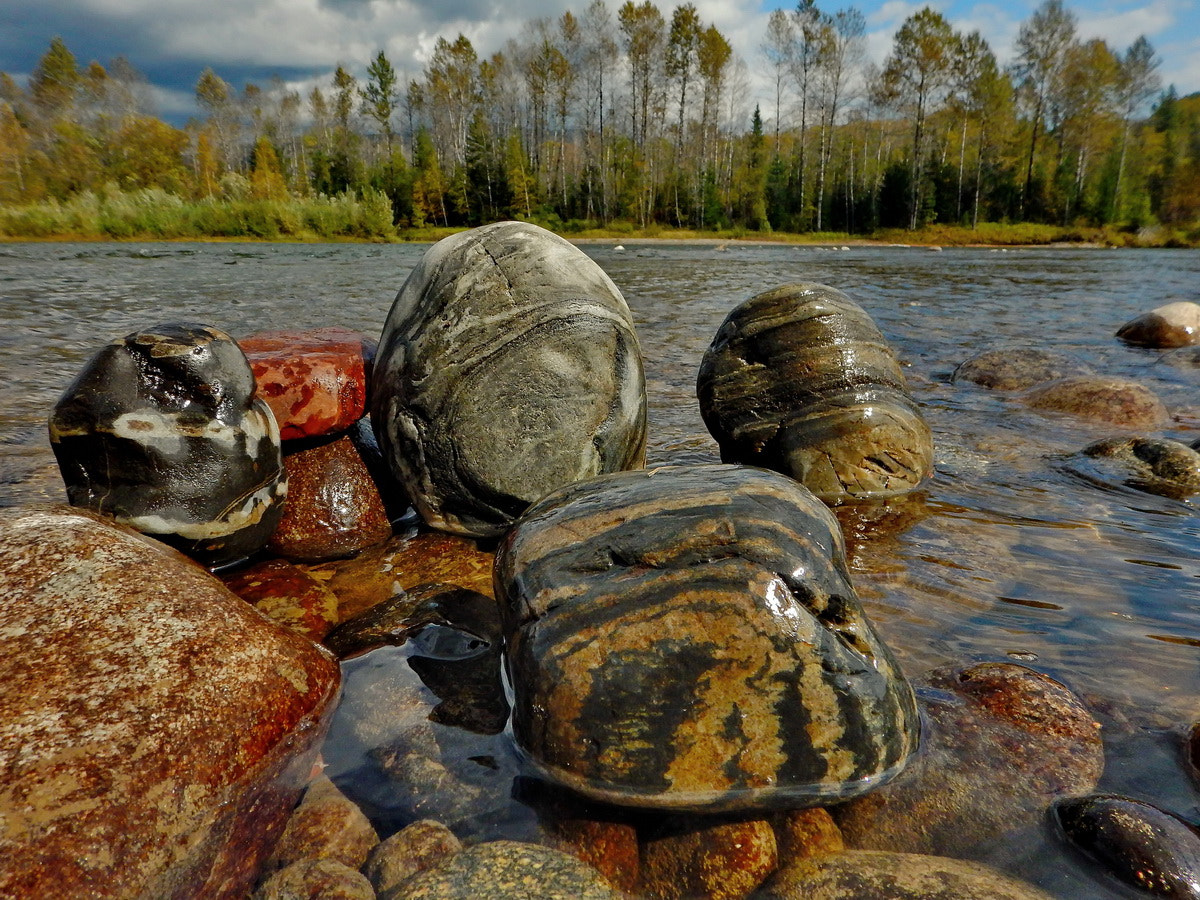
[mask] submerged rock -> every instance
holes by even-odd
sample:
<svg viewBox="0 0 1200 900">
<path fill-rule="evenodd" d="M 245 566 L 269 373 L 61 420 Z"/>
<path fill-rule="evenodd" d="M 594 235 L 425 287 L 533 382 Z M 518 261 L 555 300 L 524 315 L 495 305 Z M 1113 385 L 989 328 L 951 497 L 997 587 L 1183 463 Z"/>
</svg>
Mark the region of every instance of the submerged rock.
<svg viewBox="0 0 1200 900">
<path fill-rule="evenodd" d="M 913 696 L 889 652 L 868 623 L 846 573 L 841 535 L 830 511 L 797 482 L 764 470 L 737 466 L 710 465 L 618 473 L 563 488 L 533 506 L 497 549 L 496 583 L 505 623 L 515 738 L 544 776 L 592 798 L 620 805 L 685 810 L 744 809 L 815 805 L 860 794 L 896 776 L 916 747 L 918 725 Z"/>
<path fill-rule="evenodd" d="M 373 376 L 371 418 L 385 457 L 425 521 L 433 527 L 476 536 L 498 536 L 532 502 L 556 487 L 593 475 L 641 466 L 646 450 L 645 386 L 639 347 L 627 304 L 609 277 L 579 249 L 542 228 L 524 223 L 502 221 L 441 240 L 427 251 L 401 288 L 385 324 Z"/>
<path fill-rule="evenodd" d="M 1112 795 L 1100 794 L 1059 800 L 1053 807 L 1054 816 L 1063 836 L 1076 848 L 1097 862 L 1114 877 L 1148 893 L 1171 897 L 1200 898 L 1200 837 L 1193 826 L 1173 814 L 1136 799 Z"/>
<path fill-rule="evenodd" d="M 1200 343 L 1200 304 L 1184 301 L 1166 304 L 1137 317 L 1121 326 L 1115 336 L 1131 345 L 1156 348 L 1174 348 Z"/>
<path fill-rule="evenodd" d="M 266 865 L 267 870 L 280 869 L 304 860 L 330 859 L 356 870 L 362 867 L 371 851 L 379 842 L 378 836 L 363 812 L 339 790 L 328 777 L 320 776 L 308 786 L 300 804 L 292 814 Z"/>
<path fill-rule="evenodd" d="M 1136 437 L 1132 438 L 1110 438 L 1087 445 L 1077 456 L 1066 459 L 1066 469 L 1083 478 L 1102 485 L 1122 485 L 1144 491 L 1183 500 L 1200 491 L 1200 452 L 1181 442 L 1169 439 Z"/>
<path fill-rule="evenodd" d="M 988 350 L 972 356 L 957 367 L 952 376 L 952 382 L 967 381 L 993 390 L 1008 391 L 1024 390 L 1039 384 L 1065 377 L 1092 374 L 1092 368 L 1067 353 L 1023 347 Z"/>
<path fill-rule="evenodd" d="M 316 641 L 320 641 L 338 621 L 338 600 L 322 583 L 294 565 L 283 560 L 271 559 L 221 576 L 228 588 L 274 622 Z"/>
<path fill-rule="evenodd" d="M 750 894 L 777 868 L 778 856 L 775 834 L 769 822 L 757 818 L 715 822 L 693 818 L 687 821 L 669 821 L 644 840 L 642 846 L 642 887 L 645 894 L 658 900 L 684 900 L 701 897 L 711 900 L 740 900 Z"/>
<path fill-rule="evenodd" d="M 376 846 L 371 852 L 362 870 L 380 897 L 390 896 L 408 878 L 437 864 L 449 856 L 462 850 L 462 844 L 447 826 L 434 820 L 424 819 L 409 824 Z"/>
<path fill-rule="evenodd" d="M 253 896 L 253 900 L 376 900 L 376 895 L 368 879 L 355 869 L 335 860 L 322 858 L 298 861 L 275 873 L 260 886 Z"/>
<path fill-rule="evenodd" d="M 0 513 L 0 665 L 0 807 L 5 813 L 0 835 L 0 895 L 7 897 L 244 897 L 282 830 L 309 775 L 337 696 L 339 672 L 331 657 L 311 642 L 274 625 L 184 556 L 96 514 L 56 506 Z"/>
<path fill-rule="evenodd" d="M 909 492 L 933 472 L 932 434 L 910 394 L 894 353 L 867 313 L 841 291 L 819 284 L 797 282 L 758 295 L 738 306 L 724 321 L 702 361 L 696 390 L 705 424 L 720 445 L 723 461 L 765 466 L 795 478 L 828 503 L 887 496 Z"/>
<path fill-rule="evenodd" d="M 255 394 L 255 380 L 241 348 L 225 333 L 201 324 L 168 324 L 130 334 L 109 344 L 91 359 L 58 401 L 49 420 L 50 439 L 72 505 L 90 508 L 173 545 L 209 566 L 220 566 L 246 557 L 261 549 L 280 520 L 287 483 L 280 456 L 280 438 L 273 414 Z"/>
<path fill-rule="evenodd" d="M 1100 376 L 1077 376 L 1056 380 L 1033 389 L 1022 398 L 1031 407 L 1040 411 L 1062 413 L 1097 422 L 1133 428 L 1148 428 L 1160 426 L 1169 419 L 1168 413 L 1162 402 L 1151 389 L 1140 383 L 1129 379 Z"/>
</svg>

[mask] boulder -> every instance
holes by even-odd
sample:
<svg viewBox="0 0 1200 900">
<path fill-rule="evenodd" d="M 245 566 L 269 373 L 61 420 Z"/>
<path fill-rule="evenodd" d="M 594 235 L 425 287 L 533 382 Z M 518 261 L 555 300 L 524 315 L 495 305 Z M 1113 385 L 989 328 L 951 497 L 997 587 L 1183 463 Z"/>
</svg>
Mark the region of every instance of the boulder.
<svg viewBox="0 0 1200 900">
<path fill-rule="evenodd" d="M 1127 322 L 1118 329 L 1115 336 L 1131 345 L 1154 348 L 1176 348 L 1200 343 L 1200 304 L 1181 300 L 1158 307 Z"/>
<path fill-rule="evenodd" d="M 375 345 L 372 340 L 350 329 L 335 326 L 309 330 L 277 330 L 257 332 L 238 341 L 252 368 L 259 392 L 274 414 L 283 440 L 320 436 L 348 429 L 365 414 L 369 373 L 375 356 Z"/>
<path fill-rule="evenodd" d="M 1154 392 L 1143 384 L 1129 379 L 1103 376 L 1076 376 L 1056 380 L 1034 388 L 1023 396 L 1024 401 L 1034 409 L 1045 412 L 1063 413 L 1099 423 L 1134 428 L 1151 428 L 1164 424 L 1169 418 L 1166 408 Z"/>
<path fill-rule="evenodd" d="M 843 540 L 831 512 L 799 483 L 775 473 L 741 466 L 704 465 L 612 474 L 562 488 L 531 507 L 497 549 L 495 585 L 504 621 L 515 739 L 543 776 L 595 800 L 626 806 L 698 811 L 817 806 L 868 791 L 897 775 L 917 746 L 918 724 L 912 691 L 864 615 L 845 568 Z"/>
<path fill-rule="evenodd" d="M 202 324 L 168 324 L 134 333 L 109 344 L 91 359 L 58 401 L 49 420 L 50 439 L 72 505 L 93 509 L 173 545 L 209 566 L 221 566 L 260 551 L 280 519 L 287 487 L 280 457 L 280 440 L 273 414 L 255 394 L 255 379 L 241 350 L 227 334 Z"/>
<path fill-rule="evenodd" d="M 90 511 L 50 507 L 0 512 L 0 672 L 5 689 L 0 701 L 0 894 L 6 897 L 244 897 L 280 834 L 309 776 L 336 698 L 340 674 L 333 658 L 309 641 L 268 621 L 197 565 L 174 551 Z"/>
<path fill-rule="evenodd" d="M 1066 377 L 1092 374 L 1091 368 L 1071 355 L 1054 351 L 1022 347 L 988 350 L 975 355 L 961 363 L 952 374 L 952 382 L 967 381 L 993 390 L 1006 391 L 1024 390 L 1046 382 Z"/>
<path fill-rule="evenodd" d="M 735 308 L 724 321 L 702 360 L 696 388 L 705 425 L 721 447 L 722 461 L 764 466 L 795 478 L 828 503 L 898 495 L 912 490 L 934 470 L 931 433 L 908 389 L 898 361 L 869 315 L 844 293 L 825 285 L 795 282 L 758 295 Z"/>
<path fill-rule="evenodd" d="M 579 249 L 544 229 L 525 223 L 502 221 L 441 240 L 427 251 L 401 288 L 385 324 L 373 373 L 371 418 L 387 462 L 428 525 L 458 533 L 482 536 L 500 535 L 529 504 L 556 487 L 597 474 L 641 466 L 645 451 L 645 388 L 639 346 L 625 301 L 608 276 Z"/>
</svg>

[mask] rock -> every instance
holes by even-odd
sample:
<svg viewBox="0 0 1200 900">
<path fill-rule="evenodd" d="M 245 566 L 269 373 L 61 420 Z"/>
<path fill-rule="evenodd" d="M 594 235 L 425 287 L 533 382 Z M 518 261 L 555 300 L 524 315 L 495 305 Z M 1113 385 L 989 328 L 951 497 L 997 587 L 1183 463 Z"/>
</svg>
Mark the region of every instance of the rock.
<svg viewBox="0 0 1200 900">
<path fill-rule="evenodd" d="M 338 600 L 322 583 L 292 564 L 274 558 L 222 576 L 222 580 L 231 591 L 254 606 L 261 613 L 273 621 L 318 643 L 338 621 Z"/>
<path fill-rule="evenodd" d="M 254 895 L 252 900 L 376 900 L 376 895 L 367 878 L 356 870 L 332 859 L 311 859 L 298 861 L 277 872 L 261 885 Z"/>
<path fill-rule="evenodd" d="M 846 849 L 842 833 L 826 809 L 820 807 L 800 810 L 790 810 L 775 814 L 772 819 L 780 861 L 784 864 L 807 857 L 828 853 L 840 852 Z"/>
<path fill-rule="evenodd" d="M 272 624 L 185 556 L 94 513 L 53 506 L 0 512 L 0 672 L 0 805 L 6 816 L 0 835 L 0 895 L 8 897 L 242 897 L 249 891 L 308 779 L 337 696 L 339 672 L 331 657 L 311 642 Z"/>
<path fill-rule="evenodd" d="M 791 807 L 818 804 L 867 791 L 897 775 L 916 747 L 918 722 L 912 692 L 863 613 L 846 573 L 842 537 L 830 511 L 797 482 L 765 470 L 734 466 L 704 465 L 612 474 L 563 488 L 540 501 L 515 526 L 497 550 L 495 583 L 505 628 L 515 739 L 543 776 L 595 800 L 627 806 L 699 811 Z"/>
<path fill-rule="evenodd" d="M 1115 334 L 1118 338 L 1132 345 L 1156 348 L 1174 348 L 1200 343 L 1200 304 L 1184 301 L 1170 303 L 1138 316 L 1121 326 Z"/>
<path fill-rule="evenodd" d="M 379 897 L 386 897 L 408 878 L 429 868 L 462 849 L 462 844 L 449 828 L 439 822 L 425 819 L 411 823 L 378 845 L 371 852 L 363 869 Z"/>
<path fill-rule="evenodd" d="M 1010 663 L 982 663 L 962 671 L 939 670 L 930 677 L 930 692 L 924 692 L 923 752 L 902 779 L 871 794 L 830 810 L 850 848 L 968 856 L 984 853 L 998 838 L 1019 828 L 1041 821 L 1047 808 L 1058 797 L 1092 790 L 1103 772 L 1104 754 L 1098 726 L 1091 714 L 1067 688 L 1041 673 Z"/>
<path fill-rule="evenodd" d="M 1200 898 L 1200 837 L 1193 826 L 1173 814 L 1141 801 L 1114 795 L 1100 794 L 1059 800 L 1053 807 L 1054 817 L 1066 840 L 1120 881 L 1151 894 L 1184 898 Z"/>
<path fill-rule="evenodd" d="M 1158 359 L 1158 363 L 1168 365 L 1178 369 L 1191 370 L 1200 369 L 1200 346 L 1193 345 L 1174 349 L 1162 354 Z"/>
<path fill-rule="evenodd" d="M 267 870 L 283 868 L 306 859 L 331 859 L 358 871 L 366 861 L 369 853 L 379 842 L 378 836 L 362 811 L 341 792 L 328 777 L 320 776 L 307 789 L 300 805 L 292 814 L 267 863 Z"/>
<path fill-rule="evenodd" d="M 707 824 L 693 819 L 690 824 L 673 822 L 642 843 L 642 874 L 644 895 L 659 900 L 677 900 L 700 897 L 716 900 L 739 900 L 747 896 L 775 870 L 778 861 L 775 835 L 769 822 L 754 819 Z"/>
<path fill-rule="evenodd" d="M 528 223 L 500 222 L 443 239 L 428 250 L 400 290 L 385 324 L 374 371 L 371 417 L 386 459 L 427 524 L 435 528 L 476 536 L 498 536 L 532 502 L 556 487 L 593 475 L 641 466 L 645 452 L 645 388 L 639 346 L 625 301 L 608 276 L 579 249 L 549 232 Z"/>
<path fill-rule="evenodd" d="M 491 900 L 527 900 L 533 896 L 541 900 L 619 900 L 621 894 L 606 884 L 598 873 L 571 855 L 542 846 L 511 841 L 494 841 L 472 846 L 403 882 L 396 891 L 380 900 L 477 900 L 483 896 Z"/>
<path fill-rule="evenodd" d="M 1065 461 L 1064 469 L 1101 486 L 1120 485 L 1181 500 L 1200 492 L 1200 452 L 1181 442 L 1169 439 L 1135 437 L 1131 438 L 1111 438 L 1095 442 Z"/>
<path fill-rule="evenodd" d="M 1166 408 L 1153 391 L 1138 382 L 1127 379 L 1101 376 L 1079 376 L 1061 379 L 1041 385 L 1023 396 L 1025 401 L 1030 407 L 1040 411 L 1062 413 L 1105 424 L 1135 428 L 1150 428 L 1162 425 L 1169 417 Z"/>
<path fill-rule="evenodd" d="M 58 401 L 49 420 L 50 439 L 72 505 L 93 509 L 175 546 L 211 567 L 240 560 L 260 550 L 278 523 L 287 486 L 280 458 L 280 440 L 275 421 L 267 406 L 254 396 L 255 381 L 243 353 L 227 334 L 204 325 L 168 324 L 131 334 L 113 342 L 94 355 Z"/>
<path fill-rule="evenodd" d="M 267 543 L 267 550 L 289 559 L 312 562 L 350 556 L 367 547 L 382 543 L 392 535 L 392 528 L 386 507 L 370 471 L 350 436 L 344 434 L 314 442 L 291 442 L 282 458 L 289 486 L 288 500 L 279 524 Z"/>
<path fill-rule="evenodd" d="M 1200 781 L 1200 722 L 1193 725 L 1189 732 L 1186 742 L 1185 750 L 1186 756 L 1194 781 Z"/>
<path fill-rule="evenodd" d="M 1092 374 L 1091 368 L 1071 355 L 1054 351 L 1023 347 L 998 349 L 981 352 L 962 362 L 952 374 L 952 382 L 967 381 L 993 390 L 1006 391 L 1026 390 L 1036 385 L 1066 377 Z"/>
<path fill-rule="evenodd" d="M 1051 896 L 1037 888 L 981 864 L 956 859 L 915 854 L 868 851 L 856 851 L 813 857 L 782 867 L 755 897 L 761 900 L 1052 900 Z"/>
<path fill-rule="evenodd" d="M 393 537 L 383 544 L 362 551 L 355 558 L 310 566 L 308 570 L 311 575 L 326 584 L 339 599 L 339 616 L 348 619 L 398 594 L 423 584 L 434 583 L 457 586 L 492 596 L 493 554 L 481 548 L 475 539 L 433 532 L 409 532 Z"/>
<path fill-rule="evenodd" d="M 239 343 L 251 366 L 259 393 L 274 413 L 283 440 L 326 435 L 347 429 L 366 414 L 367 378 L 374 360 L 375 344 L 370 338 L 348 329 L 335 326 L 310 330 L 279 330 L 258 332 L 242 339 Z"/>
<path fill-rule="evenodd" d="M 932 435 L 911 395 L 894 354 L 868 314 L 841 291 L 815 283 L 794 283 L 758 295 L 738 306 L 725 320 L 703 358 L 696 387 L 706 427 L 721 446 L 722 461 L 764 466 L 795 478 L 828 503 L 887 496 L 909 492 L 933 471 Z"/>
</svg>

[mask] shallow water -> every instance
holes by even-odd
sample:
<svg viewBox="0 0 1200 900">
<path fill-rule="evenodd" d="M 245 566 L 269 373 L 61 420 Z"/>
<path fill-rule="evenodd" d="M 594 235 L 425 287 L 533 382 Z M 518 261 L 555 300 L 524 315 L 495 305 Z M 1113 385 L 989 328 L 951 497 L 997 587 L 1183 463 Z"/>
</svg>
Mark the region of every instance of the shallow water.
<svg viewBox="0 0 1200 900">
<path fill-rule="evenodd" d="M 728 310 L 753 294 L 792 280 L 820 281 L 843 289 L 867 309 L 894 347 L 936 438 L 936 475 L 918 495 L 890 504 L 887 515 L 847 514 L 855 582 L 873 620 L 908 672 L 915 677 L 937 666 L 1003 659 L 1030 665 L 1065 682 L 1089 703 L 1104 726 L 1107 767 L 1101 788 L 1131 794 L 1197 820 L 1200 802 L 1181 751 L 1187 728 L 1200 717 L 1200 521 L 1196 505 L 1121 489 L 1105 490 L 1056 468 L 1055 459 L 1114 430 L 1028 411 L 1012 396 L 949 382 L 954 366 L 977 351 L 997 346 L 1045 347 L 1075 353 L 1101 373 L 1135 378 L 1156 389 L 1174 417 L 1162 434 L 1192 441 L 1200 430 L 1199 372 L 1158 364 L 1159 352 L 1126 347 L 1112 337 L 1123 321 L 1174 300 L 1200 300 L 1200 255 L 1189 251 L 1015 250 L 888 248 L 815 249 L 779 246 L 652 244 L 584 247 L 616 281 L 634 312 L 646 362 L 652 462 L 718 459 L 696 407 L 693 381 L 702 354 Z M 200 321 L 239 337 L 264 328 L 342 325 L 378 336 L 392 299 L 424 245 L 58 244 L 0 244 L 0 374 L 0 506 L 63 497 L 44 429 L 49 409 L 92 352 L 112 339 L 163 321 Z M 996 848 L 991 861 L 1065 896 L 1127 896 L 1097 880 L 1040 831 Z"/>
</svg>

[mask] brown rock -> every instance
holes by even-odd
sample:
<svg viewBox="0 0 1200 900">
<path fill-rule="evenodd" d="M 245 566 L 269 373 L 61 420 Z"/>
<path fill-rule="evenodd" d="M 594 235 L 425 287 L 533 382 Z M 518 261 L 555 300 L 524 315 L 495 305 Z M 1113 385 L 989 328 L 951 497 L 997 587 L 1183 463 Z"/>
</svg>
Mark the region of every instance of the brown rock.
<svg viewBox="0 0 1200 900">
<path fill-rule="evenodd" d="M 228 588 L 274 622 L 316 641 L 320 641 L 338 621 L 337 599 L 323 584 L 292 564 L 283 560 L 268 560 L 222 577 Z"/>
<path fill-rule="evenodd" d="M 1024 390 L 1043 383 L 1065 377 L 1091 374 L 1093 370 L 1081 361 L 1067 354 L 1032 348 L 1009 348 L 984 351 L 966 360 L 957 367 L 952 376 L 953 382 L 966 381 L 994 390 L 1005 391 Z"/>
<path fill-rule="evenodd" d="M 960 672 L 941 670 L 932 674 L 930 685 L 941 694 L 924 702 L 926 728 L 919 762 L 892 785 L 831 810 L 850 848 L 972 857 L 987 850 L 993 840 L 1014 829 L 1040 821 L 1056 797 L 1092 791 L 1103 770 L 1103 752 L 1098 723 L 1070 690 L 1047 676 L 1021 666 L 1005 663 L 984 663 Z"/>
<path fill-rule="evenodd" d="M 310 331 L 288 330 L 258 332 L 238 341 L 250 364 L 261 396 L 272 409 L 283 440 L 322 435 L 346 429 L 365 414 L 367 379 L 375 353 L 375 342 L 354 331 L 339 327 L 328 327 Z"/>
<path fill-rule="evenodd" d="M 349 556 L 367 547 L 386 541 L 393 532 L 385 505 L 370 471 L 351 438 L 344 434 L 334 439 L 285 445 L 283 462 L 288 478 L 289 492 L 282 518 L 267 544 L 267 550 L 286 558 L 304 561 L 320 561 Z"/>
<path fill-rule="evenodd" d="M 1124 427 L 1154 427 L 1167 422 L 1169 415 L 1161 400 L 1147 387 L 1130 379 L 1099 376 L 1077 376 L 1054 381 L 1035 388 L 1023 397 L 1031 408 L 1043 411 L 1063 413 L 1089 420 Z"/>
<path fill-rule="evenodd" d="M 542 843 L 572 855 L 596 869 L 614 887 L 631 895 L 637 895 L 640 879 L 639 838 L 635 822 L 626 811 L 602 804 L 588 802 L 538 779 L 522 779 L 519 796 L 521 800 L 535 809 L 538 815 Z"/>
<path fill-rule="evenodd" d="M 437 821 L 425 819 L 413 822 L 376 846 L 371 852 L 362 870 L 380 897 L 385 897 L 409 877 L 427 869 L 462 849 L 461 843 L 448 827 Z"/>
<path fill-rule="evenodd" d="M 249 890 L 307 780 L 338 689 L 339 669 L 331 657 L 312 643 L 268 621 L 184 556 L 97 515 L 63 507 L 42 507 L 0 513 L 0 675 L 5 688 L 0 703 L 0 893 L 6 897 L 241 897 Z"/>
<path fill-rule="evenodd" d="M 332 859 L 313 859 L 298 861 L 277 872 L 261 885 L 254 895 L 254 900 L 375 900 L 376 895 L 367 878 L 356 870 Z"/>
<path fill-rule="evenodd" d="M 714 900 L 736 900 L 747 896 L 775 870 L 778 861 L 775 834 L 769 822 L 762 820 L 748 820 L 696 825 L 696 819 L 688 823 L 674 822 L 652 837 L 644 840 L 641 853 L 643 891 L 649 897 L 673 900 L 680 898 L 710 898 Z"/>
<path fill-rule="evenodd" d="M 793 861 L 825 853 L 842 852 L 846 847 L 841 831 L 828 812 L 823 807 L 781 812 L 772 817 L 780 863 L 784 865 Z"/>
<path fill-rule="evenodd" d="M 1131 345 L 1158 348 L 1174 348 L 1200 343 L 1200 304 L 1184 301 L 1166 304 L 1137 317 L 1121 326 L 1115 336 Z"/>
<path fill-rule="evenodd" d="M 283 834 L 268 860 L 267 869 L 280 869 L 305 859 L 331 859 L 357 870 L 362 866 L 371 850 L 379 841 L 378 835 L 362 811 L 341 792 L 328 777 L 320 776 L 309 786 L 300 805 L 290 817 Z"/>
</svg>

